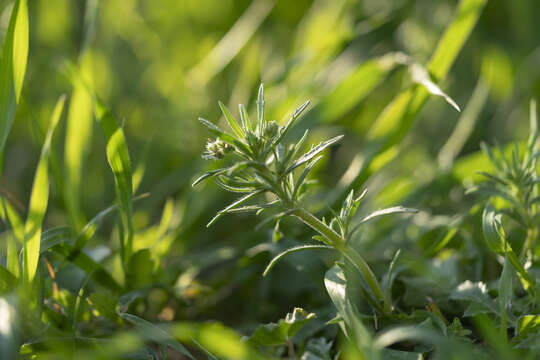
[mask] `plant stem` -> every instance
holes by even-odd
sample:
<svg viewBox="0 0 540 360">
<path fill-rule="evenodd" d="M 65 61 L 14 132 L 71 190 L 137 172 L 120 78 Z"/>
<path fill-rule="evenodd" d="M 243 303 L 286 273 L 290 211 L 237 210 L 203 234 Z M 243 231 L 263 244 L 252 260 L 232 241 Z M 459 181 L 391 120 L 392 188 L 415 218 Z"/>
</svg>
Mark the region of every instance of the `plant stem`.
<svg viewBox="0 0 540 360">
<path fill-rule="evenodd" d="M 337 250 L 354 265 L 361 274 L 372 292 L 379 301 L 383 303 L 383 310 L 386 314 L 390 314 L 391 310 L 390 300 L 386 297 L 375 275 L 367 263 L 355 249 L 347 245 L 344 239 L 331 228 L 309 212 L 302 208 L 298 208 L 292 213 L 303 222 L 328 240 L 327 244 L 333 247 Z"/>
<path fill-rule="evenodd" d="M 333 246 L 339 250 L 345 248 L 345 240 L 339 235 L 335 231 L 312 214 L 306 210 L 302 208 L 298 208 L 294 210 L 293 214 L 303 222 L 328 240 L 327 245 Z"/>
<path fill-rule="evenodd" d="M 294 348 L 294 344 L 289 340 L 287 340 L 288 352 L 288 353 L 290 360 L 296 360 L 296 357 Z"/>
</svg>

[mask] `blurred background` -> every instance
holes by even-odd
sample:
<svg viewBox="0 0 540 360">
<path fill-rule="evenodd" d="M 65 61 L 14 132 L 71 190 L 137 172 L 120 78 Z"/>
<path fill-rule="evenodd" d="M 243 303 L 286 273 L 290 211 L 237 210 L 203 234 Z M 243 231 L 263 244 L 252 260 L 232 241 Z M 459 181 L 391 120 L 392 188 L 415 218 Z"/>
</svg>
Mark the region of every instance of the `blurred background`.
<svg viewBox="0 0 540 360">
<path fill-rule="evenodd" d="M 322 210 L 336 198 L 329 190 L 350 183 L 366 146 L 370 146 L 369 130 L 391 99 L 412 84 L 407 68 L 396 63 L 397 53 L 404 53 L 419 64 L 427 65 L 447 25 L 452 21 L 458 1 L 364 0 L 219 0 L 38 0 L 30 2 L 30 53 L 22 100 L 6 149 L 1 189 L 24 212 L 40 150 L 42 135 L 58 96 L 68 94 L 70 104 L 55 137 L 54 185 L 45 228 L 67 224 L 79 229 L 93 216 L 114 202 L 114 181 L 106 161 L 104 137 L 92 115 L 90 99 L 83 86 L 71 83 L 68 70 L 74 67 L 124 124 L 138 194 L 149 193 L 149 197 L 135 202 L 136 248 L 150 247 L 155 266 L 139 285 L 160 283 L 167 290 L 155 290 L 138 310 L 148 319 L 215 319 L 238 328 L 248 328 L 255 322 L 273 321 L 292 309 L 293 304 L 324 315 L 329 311 L 322 275 L 336 258 L 329 254 L 293 255 L 264 279 L 261 275 L 268 260 L 281 249 L 310 239 L 311 233 L 287 221 L 282 224 L 286 236 L 276 243 L 271 239 L 279 234 L 270 226 L 257 231 L 253 228 L 262 218 L 232 214 L 208 229 L 204 225 L 219 210 L 235 198 L 209 182 L 192 189 L 191 184 L 198 174 L 220 165 L 200 159 L 208 133 L 196 120 L 199 115 L 215 123 L 223 123 L 217 102 L 221 100 L 236 112 L 238 102 L 253 110 L 259 83 L 265 83 L 267 118 L 283 122 L 304 100 L 311 99 L 310 111 L 296 124 L 297 134 L 307 127 L 313 128 L 309 144 L 343 133 L 346 137 L 341 145 L 327 154 L 314 173 L 317 180 L 310 206 Z M 540 3 L 536 0 L 489 1 L 472 33 L 444 80 L 438 84 L 462 107 L 459 114 L 440 97 L 431 97 L 393 148 L 398 154 L 376 166 L 376 174 L 360 184 L 370 190 L 362 211 L 398 204 L 422 209 L 420 214 L 396 227 L 402 219 L 362 232 L 361 245 L 374 257 L 386 263 L 398 247 L 422 247 L 422 235 L 436 236 L 437 222 L 469 209 L 470 200 L 464 195 L 463 184 L 474 167 L 452 168 L 454 164 L 477 152 L 481 141 L 504 143 L 527 136 L 528 101 L 540 95 Z M 102 259 L 113 274 L 119 260 L 107 248 L 117 249 L 118 238 L 113 229 L 113 218 L 89 244 L 89 251 L 104 251 Z M 8 25 L 11 1 L 0 1 L 0 31 L 3 37 Z M 59 269 L 58 278 L 68 285 L 68 269 Z"/>
</svg>

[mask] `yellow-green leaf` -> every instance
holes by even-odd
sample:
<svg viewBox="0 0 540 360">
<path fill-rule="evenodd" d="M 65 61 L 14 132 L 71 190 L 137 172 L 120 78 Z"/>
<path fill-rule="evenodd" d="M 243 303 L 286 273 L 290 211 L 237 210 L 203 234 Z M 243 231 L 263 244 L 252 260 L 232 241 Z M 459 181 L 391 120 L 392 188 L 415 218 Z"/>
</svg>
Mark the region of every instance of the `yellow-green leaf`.
<svg viewBox="0 0 540 360">
<path fill-rule="evenodd" d="M 17 0 L 13 7 L 2 53 L 2 58 L 0 62 L 0 153 L 3 153 L 4 146 L 14 120 L 16 111 L 17 104 L 19 99 L 26 70 L 28 47 L 28 12 L 26 0 Z"/>
<path fill-rule="evenodd" d="M 47 209 L 49 193 L 49 158 L 52 136 L 62 113 L 65 101 L 65 97 L 61 96 L 54 109 L 48 131 L 42 149 L 35 175 L 30 200 L 29 210 L 24 229 L 23 260 L 23 278 L 25 283 L 30 284 L 34 278 L 37 268 L 40 251 L 41 227 Z"/>
<path fill-rule="evenodd" d="M 123 130 L 118 124 L 113 114 L 96 97 L 94 100 L 94 111 L 104 133 L 107 142 L 106 149 L 108 161 L 113 173 L 115 182 L 117 202 L 120 212 L 122 231 L 124 235 L 122 241 L 122 254 L 124 261 L 124 265 L 127 262 L 132 251 L 133 234 L 132 205 L 132 173 L 130 160 L 127 146 Z"/>
</svg>

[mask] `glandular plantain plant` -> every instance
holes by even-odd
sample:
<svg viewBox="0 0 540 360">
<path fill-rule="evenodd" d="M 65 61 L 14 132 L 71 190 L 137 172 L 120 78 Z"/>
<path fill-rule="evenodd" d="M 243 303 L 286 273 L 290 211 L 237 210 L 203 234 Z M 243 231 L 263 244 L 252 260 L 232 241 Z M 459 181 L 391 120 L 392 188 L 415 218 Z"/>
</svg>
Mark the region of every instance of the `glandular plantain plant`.
<svg viewBox="0 0 540 360">
<path fill-rule="evenodd" d="M 236 120 L 224 104 L 219 104 L 225 118 L 232 130 L 232 134 L 225 132 L 209 121 L 199 118 L 200 122 L 215 135 L 216 139 L 209 139 L 203 158 L 208 159 L 218 159 L 229 158 L 232 163 L 228 166 L 208 172 L 196 179 L 193 186 L 205 179 L 212 178 L 217 185 L 227 191 L 245 194 L 220 211 L 208 224 L 209 226 L 222 216 L 229 213 L 254 212 L 258 214 L 264 210 L 272 208 L 277 214 L 266 219 L 262 223 L 277 221 L 287 216 L 295 217 L 318 233 L 314 238 L 324 244 L 289 249 L 295 251 L 305 248 L 322 247 L 336 250 L 358 270 L 367 286 L 368 301 L 382 314 L 389 315 L 392 311 L 392 302 L 388 291 L 384 290 L 376 276 L 366 261 L 350 244 L 349 240 L 359 225 L 377 216 L 401 212 L 412 212 L 417 211 L 399 206 L 377 211 L 364 218 L 358 225 L 353 225 L 353 218 L 366 191 L 356 198 L 353 190 L 346 198 L 341 209 L 329 222 L 319 219 L 304 206 L 302 201 L 310 171 L 321 158 L 323 150 L 340 141 L 344 136 L 338 136 L 311 147 L 309 151 L 300 153 L 308 137 L 308 129 L 297 142 L 287 144 L 284 140 L 290 129 L 308 105 L 309 100 L 296 109 L 286 124 L 281 126 L 274 121 L 265 121 L 264 87 L 261 83 L 258 94 L 257 105 L 257 122 L 253 125 L 244 106 L 239 104 L 240 121 Z M 267 269 L 271 268 L 276 261 L 272 261 Z M 262 200 L 270 198 L 274 200 Z M 278 255 L 275 260 L 282 256 Z"/>
</svg>

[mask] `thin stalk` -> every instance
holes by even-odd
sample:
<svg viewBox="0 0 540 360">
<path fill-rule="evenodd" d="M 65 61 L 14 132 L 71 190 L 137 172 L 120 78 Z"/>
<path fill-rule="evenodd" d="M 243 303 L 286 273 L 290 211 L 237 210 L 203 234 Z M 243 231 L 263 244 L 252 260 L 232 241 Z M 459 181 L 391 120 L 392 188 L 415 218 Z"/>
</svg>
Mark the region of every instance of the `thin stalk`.
<svg viewBox="0 0 540 360">
<path fill-rule="evenodd" d="M 297 359 L 295 354 L 294 345 L 291 340 L 287 340 L 288 352 L 289 357 L 291 360 L 295 360 Z"/>
<path fill-rule="evenodd" d="M 314 216 L 314 215 L 302 208 L 298 208 L 292 213 L 303 222 L 328 240 L 328 245 L 332 246 L 337 250 L 355 266 L 359 270 L 370 289 L 375 296 L 383 305 L 383 309 L 384 313 L 389 314 L 391 311 L 391 307 L 390 302 L 385 295 L 375 275 L 367 263 L 355 249 L 347 245 L 344 239 L 331 228 Z"/>
</svg>

